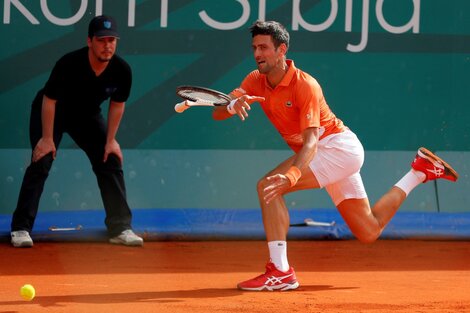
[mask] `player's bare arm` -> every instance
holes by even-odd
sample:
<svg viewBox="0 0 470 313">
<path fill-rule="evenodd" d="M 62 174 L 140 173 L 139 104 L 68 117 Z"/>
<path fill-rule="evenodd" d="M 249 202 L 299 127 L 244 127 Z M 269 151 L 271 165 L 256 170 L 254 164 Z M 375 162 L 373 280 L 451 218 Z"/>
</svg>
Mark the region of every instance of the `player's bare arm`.
<svg viewBox="0 0 470 313">
<path fill-rule="evenodd" d="M 36 162 L 46 155 L 52 152 L 52 155 L 55 160 L 56 153 L 56 149 L 53 138 L 54 121 L 55 113 L 55 109 L 56 101 L 45 96 L 43 98 L 41 115 L 42 123 L 42 136 L 35 147 L 33 151 L 32 161 Z"/>
<path fill-rule="evenodd" d="M 292 163 L 291 168 L 296 168 L 300 170 L 299 176 L 295 179 L 302 180 L 302 173 L 314 157 L 317 150 L 317 145 L 319 137 L 319 130 L 315 126 L 304 130 L 302 134 L 303 138 L 303 144 L 302 148 L 295 156 Z M 271 176 L 267 177 L 268 184 L 264 190 L 264 200 L 268 203 L 277 197 L 284 194 L 294 187 L 297 182 L 293 184 L 292 179 L 288 177 L 290 168 L 287 173 L 278 173 Z"/>
<path fill-rule="evenodd" d="M 237 101 L 232 101 L 230 105 L 233 110 L 234 114 L 230 113 L 225 106 L 215 107 L 213 111 L 213 118 L 216 120 L 223 120 L 236 115 L 243 121 L 248 117 L 248 111 L 251 110 L 251 105 L 255 102 L 262 102 L 266 99 L 264 97 L 256 96 L 244 95 L 238 98 L 236 98 L 233 94 L 229 94 L 231 98 Z"/>
<path fill-rule="evenodd" d="M 117 102 L 111 101 L 110 104 L 108 114 L 107 139 L 106 146 L 105 144 L 105 149 L 103 161 L 106 162 L 107 158 L 108 158 L 109 154 L 114 154 L 120 159 L 121 165 L 123 162 L 123 157 L 121 149 L 119 144 L 115 139 L 123 114 L 124 114 L 125 104 L 124 102 Z"/>
<path fill-rule="evenodd" d="M 306 129 L 302 132 L 303 141 L 303 145 L 301 150 L 297 154 L 292 165 L 302 169 L 307 166 L 311 161 L 315 155 L 317 150 L 317 145 L 319 138 L 319 128 L 315 127 L 311 127 Z"/>
</svg>

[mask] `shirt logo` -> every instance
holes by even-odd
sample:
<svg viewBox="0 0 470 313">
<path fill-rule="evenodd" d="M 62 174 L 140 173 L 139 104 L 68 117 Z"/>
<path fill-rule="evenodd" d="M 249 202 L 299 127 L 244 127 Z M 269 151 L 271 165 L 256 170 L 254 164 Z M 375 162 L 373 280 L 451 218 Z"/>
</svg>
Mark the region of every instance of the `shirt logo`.
<svg viewBox="0 0 470 313">
<path fill-rule="evenodd" d="M 311 119 L 311 115 L 309 112 L 306 116 L 306 119 L 309 120 Z"/>
<path fill-rule="evenodd" d="M 111 96 L 117 89 L 116 87 L 107 87 L 106 89 L 105 87 L 105 92 L 107 96 Z"/>
</svg>

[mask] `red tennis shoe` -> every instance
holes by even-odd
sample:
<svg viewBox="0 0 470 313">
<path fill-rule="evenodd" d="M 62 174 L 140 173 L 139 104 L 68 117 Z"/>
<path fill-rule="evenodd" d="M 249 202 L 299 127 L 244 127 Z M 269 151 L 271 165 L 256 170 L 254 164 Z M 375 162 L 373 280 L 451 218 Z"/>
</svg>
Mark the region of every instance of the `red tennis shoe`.
<svg viewBox="0 0 470 313">
<path fill-rule="evenodd" d="M 425 183 L 429 180 L 433 180 L 441 178 L 449 180 L 454 182 L 458 179 L 458 175 L 456 171 L 448 164 L 440 158 L 425 148 L 420 147 L 415 158 L 411 164 L 412 168 L 418 171 L 423 172 L 426 176 Z"/>
<path fill-rule="evenodd" d="M 270 291 L 277 290 L 283 291 L 297 289 L 299 286 L 294 270 L 292 267 L 286 272 L 279 271 L 273 263 L 269 262 L 266 266 L 266 271 L 265 273 L 254 278 L 240 283 L 237 285 L 238 289 L 250 291 L 261 291 L 266 290 Z"/>
</svg>

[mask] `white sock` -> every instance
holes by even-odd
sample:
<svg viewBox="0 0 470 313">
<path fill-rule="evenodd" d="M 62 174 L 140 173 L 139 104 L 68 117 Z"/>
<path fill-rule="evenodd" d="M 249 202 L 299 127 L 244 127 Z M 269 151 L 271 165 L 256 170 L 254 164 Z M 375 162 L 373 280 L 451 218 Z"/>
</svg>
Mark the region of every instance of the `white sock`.
<svg viewBox="0 0 470 313">
<path fill-rule="evenodd" d="M 287 258 L 287 242 L 285 241 L 269 241 L 268 244 L 271 262 L 275 265 L 277 269 L 283 272 L 287 272 L 288 271 L 290 267 Z"/>
<path fill-rule="evenodd" d="M 426 176 L 423 172 L 417 171 L 413 169 L 411 169 L 406 175 L 395 184 L 395 186 L 403 190 L 406 194 L 408 196 L 411 191 L 417 186 L 425 180 Z"/>
</svg>

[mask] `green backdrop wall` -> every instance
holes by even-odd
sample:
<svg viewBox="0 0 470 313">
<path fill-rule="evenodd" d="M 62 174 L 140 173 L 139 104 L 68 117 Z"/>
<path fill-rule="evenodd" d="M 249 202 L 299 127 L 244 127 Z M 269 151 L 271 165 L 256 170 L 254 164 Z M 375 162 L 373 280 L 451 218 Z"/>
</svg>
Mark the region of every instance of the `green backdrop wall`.
<svg viewBox="0 0 470 313">
<path fill-rule="evenodd" d="M 88 22 L 95 14 L 109 14 L 118 18 L 121 35 L 118 51 L 133 67 L 134 83 L 118 138 L 124 151 L 129 200 L 134 208 L 258 208 L 255 189 L 257 179 L 291 153 L 256 105 L 247 121 L 232 120 L 219 122 L 211 121 L 210 108 L 197 108 L 178 115 L 172 109 L 177 100 L 173 89 L 180 84 L 202 85 L 229 92 L 255 67 L 251 52 L 249 27 L 256 19 L 279 20 L 291 31 L 291 42 L 288 57 L 294 59 L 297 66 L 313 75 L 322 85 L 329 104 L 340 118 L 359 135 L 366 150 L 366 163 L 362 172 L 372 203 L 406 172 L 417 148 L 425 146 L 446 156 L 462 175 L 458 183 L 427 184 L 412 194 L 403 209 L 413 211 L 468 211 L 470 127 L 470 2 L 466 0 L 362 0 L 291 0 L 266 1 L 262 0 L 146 0 L 45 0 L 41 1 L 3 0 L 1 8 L 0 39 L 0 213 L 13 212 L 24 169 L 29 162 L 28 122 L 30 104 L 37 90 L 43 86 L 56 60 L 65 53 L 85 45 Z M 68 137 L 62 143 L 41 202 L 41 210 L 69 210 L 102 208 L 102 204 L 91 170 L 84 155 Z M 308 191 L 289 196 L 288 205 L 299 208 L 334 207 L 325 192 Z"/>
</svg>

